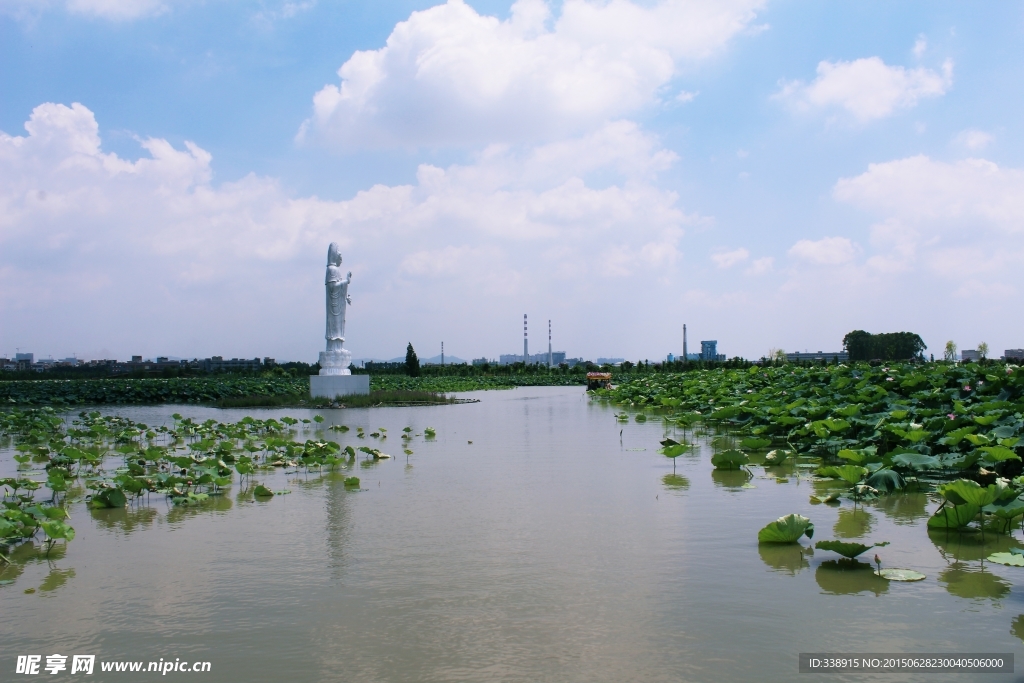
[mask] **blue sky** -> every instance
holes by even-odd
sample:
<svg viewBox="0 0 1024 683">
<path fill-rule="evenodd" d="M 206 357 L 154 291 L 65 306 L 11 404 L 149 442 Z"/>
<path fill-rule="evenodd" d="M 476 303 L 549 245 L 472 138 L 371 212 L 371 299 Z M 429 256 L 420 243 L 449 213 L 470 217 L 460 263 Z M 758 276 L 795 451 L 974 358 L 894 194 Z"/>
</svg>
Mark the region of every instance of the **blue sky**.
<svg viewBox="0 0 1024 683">
<path fill-rule="evenodd" d="M 539 349 L 545 320 L 554 320 L 555 346 L 575 355 L 656 359 L 681 350 L 681 326 L 687 322 L 693 341 L 714 338 L 723 353 L 757 358 L 772 348 L 834 350 L 849 330 L 920 332 L 932 352 L 952 338 L 964 349 L 985 341 L 996 351 L 1024 346 L 1018 274 L 1024 254 L 1024 150 L 1021 143 L 1024 8 L 1015 3 L 599 2 L 542 3 L 176 2 L 169 0 L 0 1 L 0 289 L 0 352 L 124 358 L 132 354 L 263 356 L 313 361 L 322 344 L 322 281 L 327 242 L 339 241 L 353 276 L 348 345 L 356 356 L 399 356 L 409 340 L 427 357 L 440 349 L 465 358 L 517 351 L 521 313 L 529 312 Z"/>
</svg>

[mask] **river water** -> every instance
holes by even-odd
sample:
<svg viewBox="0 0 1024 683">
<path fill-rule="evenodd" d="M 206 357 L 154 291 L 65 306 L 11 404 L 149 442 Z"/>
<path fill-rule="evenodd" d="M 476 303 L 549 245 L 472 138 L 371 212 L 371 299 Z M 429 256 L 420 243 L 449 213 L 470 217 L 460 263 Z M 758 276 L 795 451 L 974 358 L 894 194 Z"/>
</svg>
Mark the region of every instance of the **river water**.
<svg viewBox="0 0 1024 683">
<path fill-rule="evenodd" d="M 293 491 L 262 502 L 239 495 L 237 480 L 229 495 L 196 508 L 173 508 L 158 495 L 138 509 L 88 511 L 80 502 L 71 511 L 78 538 L 46 559 L 26 545 L 13 552 L 15 564 L 1 571 L 0 611 L 0 672 L 13 681 L 17 655 L 96 654 L 98 661 L 210 661 L 208 674 L 96 673 L 86 680 L 139 681 L 186 677 L 212 681 L 788 681 L 796 677 L 798 652 L 1019 652 L 1024 630 L 1024 569 L 981 562 L 989 553 L 1021 545 L 1015 538 L 928 534 L 924 521 L 937 504 L 923 494 L 899 495 L 859 507 L 810 504 L 815 485 L 794 466 L 770 471 L 752 464 L 750 481 L 741 473 L 712 472 L 709 443 L 674 463 L 656 452 L 667 430 L 660 421 L 618 423 L 613 406 L 589 401 L 582 388 L 532 387 L 472 394 L 480 403 L 432 407 L 316 411 L 332 423 L 353 427 L 347 434 L 324 433 L 346 444 L 376 446 L 396 457 L 355 467 L 363 490 L 345 491 L 343 476 L 277 472 L 262 479 L 272 488 Z M 928 577 L 919 583 L 889 583 L 866 569 L 841 571 L 828 551 L 758 547 L 755 534 L 764 524 L 793 511 L 810 517 L 816 526 L 815 538 L 891 542 L 879 551 L 884 566 L 917 569 Z M 171 424 L 170 413 L 234 422 L 246 415 L 310 417 L 314 412 L 162 406 L 120 408 L 115 412 L 150 425 Z M 972 680 L 972 675 L 829 674 L 826 680 Z M 397 438 L 404 426 L 436 428 L 436 439 L 415 438 L 407 459 Z M 388 429 L 385 442 L 355 438 L 356 427 Z M 986 681 L 1021 680 L 1021 675 L 973 675 Z M 0 458 L 0 476 L 11 476 L 10 451 Z"/>
</svg>

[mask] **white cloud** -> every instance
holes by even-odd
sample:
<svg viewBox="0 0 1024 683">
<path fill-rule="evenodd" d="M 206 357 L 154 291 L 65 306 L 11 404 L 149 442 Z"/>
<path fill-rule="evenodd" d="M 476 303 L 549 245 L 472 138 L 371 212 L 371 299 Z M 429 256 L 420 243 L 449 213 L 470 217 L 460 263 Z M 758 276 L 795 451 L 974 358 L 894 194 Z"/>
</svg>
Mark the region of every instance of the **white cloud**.
<svg viewBox="0 0 1024 683">
<path fill-rule="evenodd" d="M 346 147 L 409 146 L 523 141 L 582 131 L 610 118 L 619 118 L 657 101 L 661 91 L 686 65 L 713 56 L 749 25 L 764 0 L 735 0 L 713 3 L 666 0 L 644 5 L 627 0 L 600 1 L 566 0 L 556 18 L 543 0 L 518 0 L 507 20 L 481 15 L 461 0 L 452 1 L 415 13 L 395 27 L 383 48 L 356 52 L 338 71 L 342 83 L 327 85 L 314 96 L 312 117 L 301 126 L 299 139 L 316 138 Z"/>
<path fill-rule="evenodd" d="M 31 344 L 33 339 L 66 339 L 66 329 L 75 328 L 75 347 L 57 354 L 121 344 L 120 353 L 175 353 L 294 354 L 295 338 L 305 339 L 312 358 L 320 337 L 322 270 L 326 244 L 338 240 L 355 275 L 353 312 L 362 338 L 406 338 L 409 329 L 430 330 L 436 325 L 469 326 L 482 336 L 497 334 L 494 317 L 529 298 L 551 302 L 550 291 L 560 290 L 559 306 L 573 308 L 597 295 L 610 304 L 628 308 L 629 292 L 610 283 L 629 277 L 652 285 L 673 273 L 685 224 L 692 220 L 677 207 L 675 194 L 657 188 L 649 179 L 675 158 L 630 122 L 613 122 L 584 137 L 532 148 L 490 147 L 469 165 L 420 166 L 415 184 L 371 187 L 342 202 L 290 196 L 275 180 L 250 174 L 234 182 L 213 183 L 212 156 L 192 142 L 179 149 L 162 139 L 142 140 L 146 155 L 134 162 L 103 151 L 96 118 L 84 105 L 43 104 L 34 110 L 22 137 L 0 133 L 0 289 L 7 294 L 0 302 L 0 347 Z M 601 187 L 585 181 L 591 172 L 603 178 Z M 52 316 L 55 306 L 67 315 Z"/>
<path fill-rule="evenodd" d="M 788 253 L 792 256 L 816 265 L 839 265 L 850 262 L 856 257 L 858 249 L 855 244 L 845 237 L 828 237 L 816 241 L 806 240 L 800 240 L 791 247 Z"/>
<path fill-rule="evenodd" d="M 67 8 L 71 13 L 93 16 L 105 19 L 119 21 L 131 20 L 161 14 L 168 10 L 168 5 L 160 0 L 67 0 Z"/>
<path fill-rule="evenodd" d="M 901 66 L 888 66 L 878 56 L 847 62 L 819 62 L 817 69 L 817 78 L 809 84 L 799 81 L 786 82 L 776 97 L 803 111 L 838 108 L 844 110 L 859 122 L 863 123 L 887 117 L 900 109 L 912 109 L 922 98 L 942 96 L 952 85 L 953 61 L 947 60 L 943 65 L 941 74 L 926 68 L 907 69 Z"/>
<path fill-rule="evenodd" d="M 687 103 L 693 101 L 700 92 L 693 92 L 682 90 L 675 98 L 675 100 L 682 103 Z"/>
<path fill-rule="evenodd" d="M 972 129 L 961 131 L 954 139 L 954 143 L 967 149 L 973 151 L 977 151 L 983 149 L 994 140 L 992 135 L 986 132 Z"/>
<path fill-rule="evenodd" d="M 711 258 L 718 268 L 722 269 L 726 269 L 744 261 L 749 257 L 749 251 L 743 247 L 735 250 L 713 254 Z"/>
<path fill-rule="evenodd" d="M 859 176 L 838 180 L 832 192 L 836 199 L 870 210 L 920 224 L 932 233 L 966 230 L 976 234 L 981 227 L 994 228 L 1000 232 L 1016 234 L 1024 231 L 1024 170 L 1002 167 L 984 159 L 967 159 L 951 163 L 933 160 L 923 154 L 889 162 L 870 164 L 867 171 Z"/>
<path fill-rule="evenodd" d="M 774 267 L 774 257 L 762 257 L 751 262 L 751 264 L 744 272 L 746 275 L 755 276 L 761 275 L 772 271 Z"/>
<path fill-rule="evenodd" d="M 1006 339 L 1014 338 L 1024 330 L 1013 315 L 1008 314 L 1019 289 L 1018 274 L 1024 266 L 1024 171 L 979 159 L 966 159 L 954 162 L 935 161 L 923 155 L 870 165 L 862 175 L 839 180 L 833 188 L 834 197 L 882 218 L 870 228 L 872 253 L 862 270 L 849 278 L 877 290 L 916 292 L 926 311 L 933 302 L 929 316 L 945 320 L 944 327 L 951 325 L 940 306 L 951 296 L 971 301 L 971 306 L 958 308 L 957 327 L 996 330 Z"/>
<path fill-rule="evenodd" d="M 922 57 L 927 50 L 927 38 L 922 34 L 916 40 L 912 50 L 915 57 L 919 59 Z"/>
</svg>

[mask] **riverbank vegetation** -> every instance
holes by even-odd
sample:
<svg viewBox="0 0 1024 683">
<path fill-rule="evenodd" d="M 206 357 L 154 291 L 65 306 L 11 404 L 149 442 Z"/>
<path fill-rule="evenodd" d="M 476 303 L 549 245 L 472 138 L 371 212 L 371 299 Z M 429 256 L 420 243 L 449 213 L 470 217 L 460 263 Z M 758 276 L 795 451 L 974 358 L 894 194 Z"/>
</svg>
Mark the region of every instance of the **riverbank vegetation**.
<svg viewBox="0 0 1024 683">
<path fill-rule="evenodd" d="M 267 373 L 262 376 L 222 375 L 182 378 L 130 378 L 12 381 L 0 382 L 0 405 L 42 406 L 157 404 L 200 404 L 226 407 L 293 406 L 316 407 L 325 401 L 309 398 L 309 377 Z M 526 373 L 519 375 L 486 376 L 424 376 L 415 378 L 404 375 L 371 376 L 371 390 L 377 398 L 345 399 L 346 406 L 447 402 L 443 397 L 434 395 L 489 389 L 506 389 L 519 386 L 583 384 L 582 376 L 534 373 Z M 418 392 L 414 396 L 393 392 Z"/>
</svg>

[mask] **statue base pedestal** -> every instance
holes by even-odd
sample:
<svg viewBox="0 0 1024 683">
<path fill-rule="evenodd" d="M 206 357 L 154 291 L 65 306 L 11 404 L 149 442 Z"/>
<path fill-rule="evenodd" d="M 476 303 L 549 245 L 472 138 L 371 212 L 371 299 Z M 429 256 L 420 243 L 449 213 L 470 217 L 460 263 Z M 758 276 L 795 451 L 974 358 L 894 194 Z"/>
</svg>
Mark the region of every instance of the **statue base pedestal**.
<svg viewBox="0 0 1024 683">
<path fill-rule="evenodd" d="M 321 368 L 319 374 L 323 376 L 350 376 L 351 372 L 348 367 L 351 361 L 351 352 L 346 349 L 340 348 L 319 353 L 319 364 Z"/>
<path fill-rule="evenodd" d="M 327 398 L 332 400 L 345 395 L 366 395 L 370 393 L 370 375 L 354 375 L 348 374 L 346 375 L 318 375 L 310 376 L 310 396 L 314 398 Z"/>
</svg>

